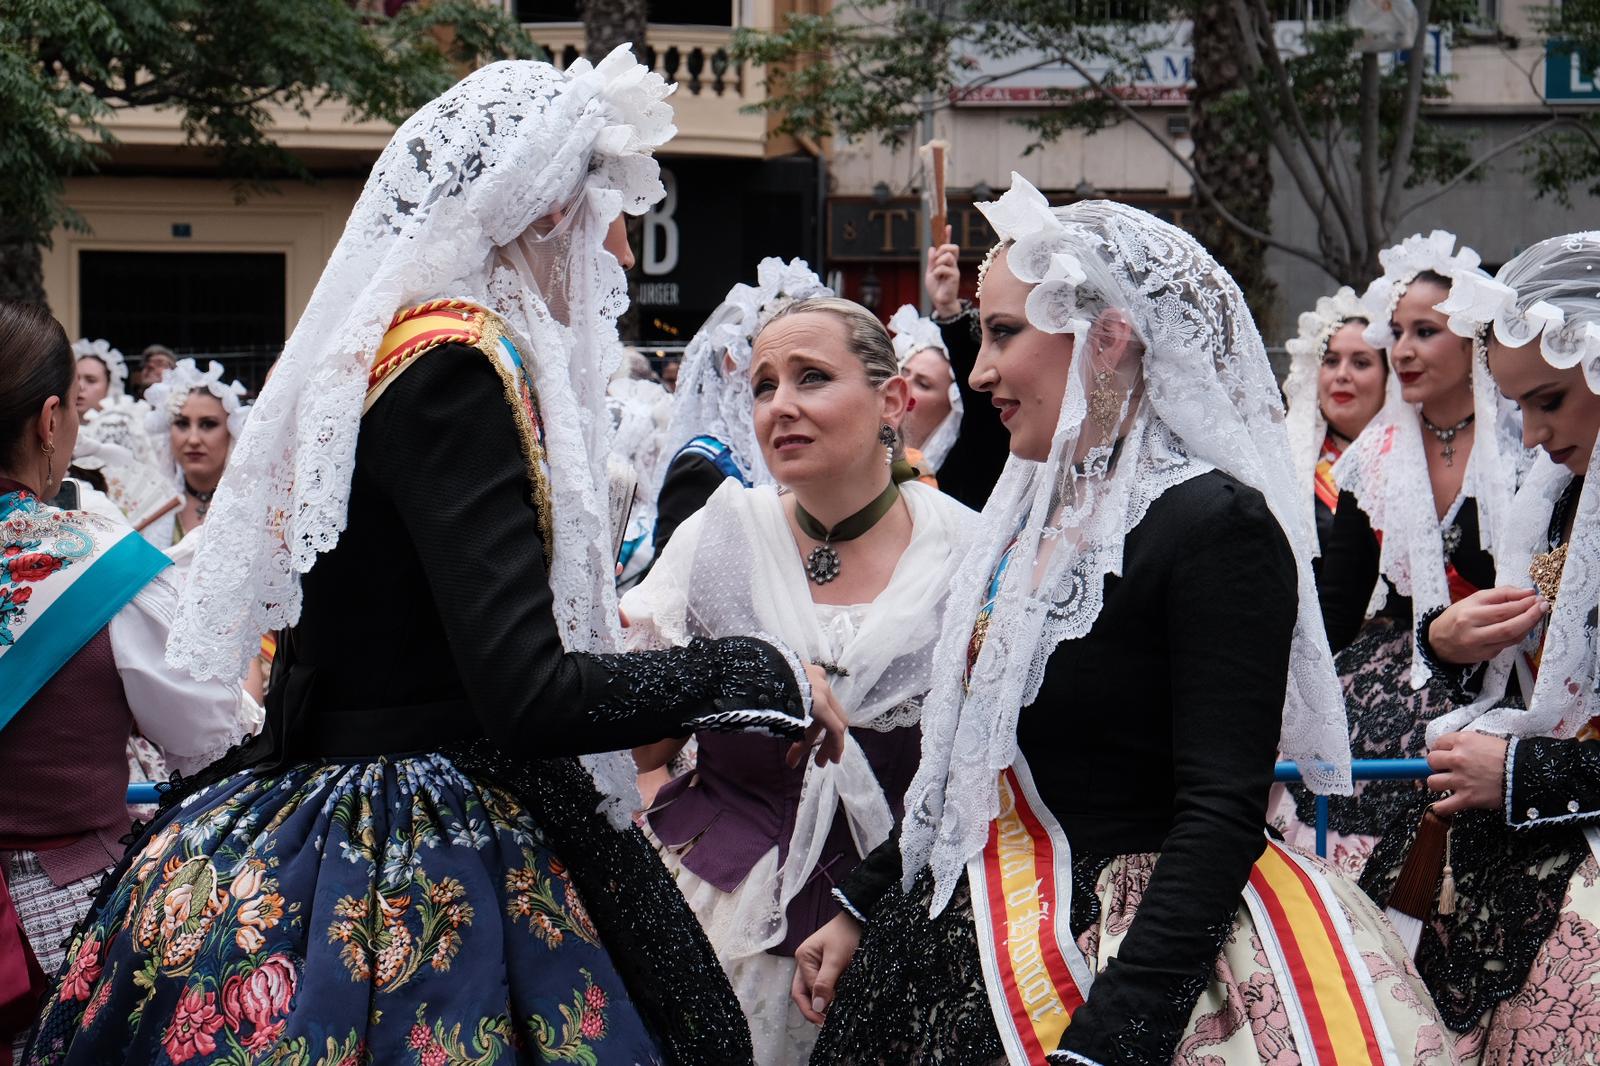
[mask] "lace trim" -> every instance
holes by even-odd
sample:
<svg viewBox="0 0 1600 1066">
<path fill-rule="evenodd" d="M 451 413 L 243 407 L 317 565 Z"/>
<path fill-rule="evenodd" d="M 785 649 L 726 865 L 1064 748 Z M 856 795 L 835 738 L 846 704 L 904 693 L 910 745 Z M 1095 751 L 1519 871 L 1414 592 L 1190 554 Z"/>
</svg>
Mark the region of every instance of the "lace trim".
<svg viewBox="0 0 1600 1066">
<path fill-rule="evenodd" d="M 841 907 L 847 913 L 864 926 L 868 924 L 869 920 L 850 900 L 840 888 L 836 887 L 831 890 L 830 895 Z"/>
</svg>

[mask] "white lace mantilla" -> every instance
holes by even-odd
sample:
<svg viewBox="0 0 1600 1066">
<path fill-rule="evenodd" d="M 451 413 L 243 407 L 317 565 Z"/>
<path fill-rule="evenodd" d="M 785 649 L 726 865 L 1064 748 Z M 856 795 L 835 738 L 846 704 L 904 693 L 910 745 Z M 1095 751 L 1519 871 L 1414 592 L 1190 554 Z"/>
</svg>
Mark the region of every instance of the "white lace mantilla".
<svg viewBox="0 0 1600 1066">
<path fill-rule="evenodd" d="M 923 350 L 937 351 L 948 365 L 949 357 L 939 326 L 930 319 L 920 316 L 913 305 L 907 304 L 897 309 L 888 322 L 899 367 L 904 372 L 911 358 Z M 963 399 L 951 369 L 952 378 L 948 390 L 950 411 L 919 448 L 929 471 L 938 472 L 958 438 L 964 411 Z"/>
<path fill-rule="evenodd" d="M 238 443 L 213 503 L 168 651 L 168 661 L 202 676 L 239 676 L 261 633 L 293 625 L 301 609 L 300 576 L 337 543 L 345 522 L 368 369 L 395 311 L 433 298 L 454 297 L 480 302 L 502 316 L 530 369 L 541 403 L 553 493 L 553 609 L 567 650 L 608 651 L 619 644 L 606 468 L 611 424 L 605 409 L 605 385 L 621 354 L 614 321 L 627 304 L 623 269 L 603 247 L 607 227 L 619 212 L 641 213 L 664 193 L 651 152 L 675 133 L 666 84 L 622 47 L 595 66 L 581 59 L 563 71 L 535 61 L 507 61 L 476 70 L 401 125 L 375 166 L 328 265 Z M 638 800 L 626 754 L 585 759 L 620 826 Z M 534 223 L 561 216 L 550 233 L 535 233 Z"/>
<path fill-rule="evenodd" d="M 1556 604 L 1542 627 L 1536 627 L 1521 647 L 1508 649 L 1490 663 L 1478 701 L 1429 723 L 1429 743 L 1447 732 L 1467 727 L 1507 735 L 1573 737 L 1600 711 L 1597 677 L 1595 615 L 1600 602 L 1600 449 L 1593 449 L 1571 526 Z M 1450 329 L 1482 346 L 1490 332 L 1506 348 L 1522 348 L 1538 341 L 1541 358 L 1559 370 L 1581 365 L 1589 389 L 1600 394 L 1600 232 L 1583 232 L 1542 240 L 1505 264 L 1493 280 L 1468 275 L 1457 279 L 1440 310 L 1450 315 Z M 1496 568 L 1498 584 L 1530 587 L 1529 565 L 1534 555 L 1549 549 L 1553 509 L 1572 481 L 1572 472 L 1541 453 L 1529 472 L 1497 534 Z M 1533 693 L 1526 709 L 1501 705 L 1513 669 L 1521 674 L 1523 693 Z M 1538 678 L 1529 685 L 1527 661 L 1538 655 Z"/>
<path fill-rule="evenodd" d="M 1086 201 L 1057 209 L 1016 173 L 1012 187 L 997 203 L 978 205 L 1009 248 L 1005 263 L 1020 280 L 1032 285 L 1025 312 L 1035 328 L 1073 337 L 1072 366 L 1047 462 L 1010 458 L 981 516 L 977 539 L 958 571 L 937 652 L 934 685 L 924 705 L 924 758 L 907 796 L 901 843 L 907 884 L 926 865 L 935 879 L 934 909 L 942 909 L 971 856 L 982 849 L 998 805 L 996 775 L 1017 757 L 1016 726 L 1020 710 L 1035 699 L 1055 645 L 1087 634 L 1100 612 L 1106 575 L 1121 573 L 1124 540 L 1161 493 L 1213 468 L 1261 491 L 1292 547 L 1299 573 L 1299 607 L 1279 750 L 1300 763 L 1309 785 L 1319 791 L 1349 791 L 1349 749 L 1342 697 L 1324 634 L 1311 575 L 1315 523 L 1300 501 L 1308 488 L 1291 467 L 1281 394 L 1239 288 L 1192 237 L 1144 212 L 1108 201 Z M 997 564 L 1010 550 L 984 640 L 967 679 L 968 642 Z M 1103 315 L 1127 322 L 1137 340 L 1133 359 L 1111 328 L 1091 328 Z"/>
<path fill-rule="evenodd" d="M 1415 616 L 1450 602 L 1443 537 L 1461 500 L 1442 523 L 1436 511 L 1422 433 L 1420 407 L 1405 401 L 1397 374 L 1387 377 L 1385 404 L 1334 466 L 1333 475 L 1341 490 L 1352 493 L 1381 539 L 1379 570 L 1401 595 L 1411 597 Z M 1473 353 L 1471 376 L 1475 430 L 1460 497 L 1475 500 L 1482 548 L 1494 552 L 1498 526 L 1505 521 L 1521 473 L 1531 459 L 1522 446 L 1520 416 L 1496 388 L 1480 345 Z M 1386 274 L 1372 283 L 1363 299 L 1371 320 L 1365 339 L 1387 353 L 1393 346 L 1392 317 L 1409 284 L 1425 270 L 1452 280 L 1483 277 L 1476 253 L 1466 247 L 1453 252 L 1454 236 L 1437 230 L 1427 238 L 1417 235 L 1379 254 Z M 1410 682 L 1414 690 L 1424 687 L 1432 675 L 1419 648 L 1414 646 Z M 1383 606 L 1387 591 L 1380 579 L 1368 609 L 1369 616 Z"/>
<path fill-rule="evenodd" d="M 1287 413 L 1286 424 L 1296 477 L 1308 488 L 1303 495 L 1304 507 L 1315 522 L 1315 496 L 1311 489 L 1328 428 L 1327 421 L 1320 407 L 1319 388 L 1320 368 L 1332 336 L 1350 320 L 1364 318 L 1368 312 L 1352 288 L 1343 285 L 1333 296 L 1318 298 L 1314 310 L 1299 315 L 1297 336 L 1284 343 L 1292 362 L 1284 386 Z"/>
</svg>

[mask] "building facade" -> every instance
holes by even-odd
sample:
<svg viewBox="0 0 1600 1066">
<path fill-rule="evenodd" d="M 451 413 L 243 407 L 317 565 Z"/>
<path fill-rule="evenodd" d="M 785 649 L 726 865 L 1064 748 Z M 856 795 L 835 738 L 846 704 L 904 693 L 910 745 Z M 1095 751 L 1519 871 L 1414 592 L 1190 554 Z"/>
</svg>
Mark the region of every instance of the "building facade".
<svg viewBox="0 0 1600 1066">
<path fill-rule="evenodd" d="M 177 112 L 150 108 L 119 112 L 108 124 L 120 142 L 98 174 L 69 180 L 66 201 L 89 222 L 88 233 L 59 228 L 44 255 L 44 283 L 49 302 L 72 336 L 103 337 L 130 356 L 157 342 L 185 355 L 219 358 L 254 390 L 289 335 L 339 238 L 371 166 L 394 131 L 387 123 L 353 121 L 342 106 L 323 105 L 304 116 L 283 108 L 274 113 L 274 137 L 316 176 L 313 184 L 285 180 L 269 192 L 246 195 L 213 172 L 203 151 L 186 144 Z M 686 341 L 733 283 L 753 277 L 755 264 L 766 254 L 814 258 L 819 247 L 821 170 L 815 155 L 788 138 L 773 136 L 766 116 L 744 110 L 763 97 L 761 77 L 730 60 L 727 49 L 736 26 L 769 27 L 815 0 L 687 0 L 654 5 L 645 60 L 673 84 L 678 135 L 660 156 L 668 197 L 642 221 L 637 322 L 644 342 L 669 347 Z M 584 30 L 570 1 L 504 0 L 560 67 L 578 58 Z"/>
</svg>

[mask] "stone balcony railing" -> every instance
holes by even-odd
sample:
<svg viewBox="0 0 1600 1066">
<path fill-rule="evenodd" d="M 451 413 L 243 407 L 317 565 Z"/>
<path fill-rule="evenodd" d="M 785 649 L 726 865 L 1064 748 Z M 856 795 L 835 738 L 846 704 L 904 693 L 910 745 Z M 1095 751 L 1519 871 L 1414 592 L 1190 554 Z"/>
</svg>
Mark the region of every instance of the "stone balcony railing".
<svg viewBox="0 0 1600 1066">
<path fill-rule="evenodd" d="M 757 158 L 790 148 L 786 138 L 767 143 L 769 123 L 765 114 L 744 112 L 743 108 L 764 98 L 761 75 L 734 61 L 729 52 L 731 29 L 660 26 L 650 28 L 650 41 L 642 60 L 678 88 L 671 99 L 679 132 L 662 154 Z M 379 121 L 352 121 L 347 108 L 337 102 L 313 105 L 309 117 L 271 103 L 275 141 L 316 165 L 363 165 L 377 156 L 393 133 L 393 126 Z M 179 112 L 170 109 L 134 108 L 115 112 L 106 123 L 119 140 L 118 155 L 126 162 L 159 164 L 170 163 L 204 165 L 202 158 L 188 152 Z M 555 65 L 563 69 L 581 54 L 584 42 L 582 25 L 528 25 L 530 34 L 547 52 Z"/>
<path fill-rule="evenodd" d="M 762 113 L 747 113 L 742 109 L 765 98 L 761 73 L 736 62 L 730 52 L 732 33 L 728 28 L 651 26 L 642 62 L 678 87 L 672 98 L 679 135 L 666 146 L 663 154 L 761 158 L 768 154 L 768 118 Z M 563 69 L 583 53 L 584 33 L 581 24 L 528 25 L 529 34 L 545 49 L 554 65 Z"/>
</svg>

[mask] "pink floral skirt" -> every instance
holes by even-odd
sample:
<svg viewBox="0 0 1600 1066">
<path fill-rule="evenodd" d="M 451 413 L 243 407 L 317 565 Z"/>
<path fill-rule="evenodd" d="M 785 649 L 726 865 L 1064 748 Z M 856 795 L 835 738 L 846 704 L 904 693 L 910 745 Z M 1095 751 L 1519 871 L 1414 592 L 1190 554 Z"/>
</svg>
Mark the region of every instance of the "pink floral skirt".
<svg viewBox="0 0 1600 1066">
<path fill-rule="evenodd" d="M 1581 864 L 1571 878 L 1555 930 L 1539 950 L 1521 990 L 1484 1015 L 1477 1027 L 1457 1039 L 1456 1050 L 1462 1062 L 1487 1066 L 1573 1066 L 1600 1062 L 1600 924 L 1600 866 L 1592 855 Z"/>
</svg>

